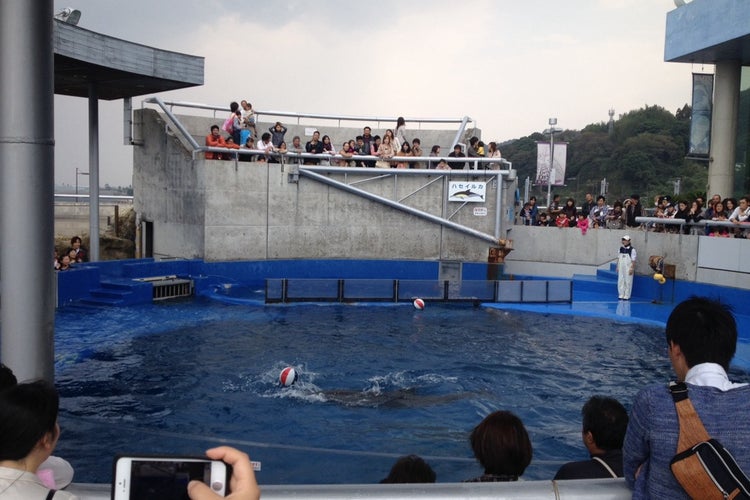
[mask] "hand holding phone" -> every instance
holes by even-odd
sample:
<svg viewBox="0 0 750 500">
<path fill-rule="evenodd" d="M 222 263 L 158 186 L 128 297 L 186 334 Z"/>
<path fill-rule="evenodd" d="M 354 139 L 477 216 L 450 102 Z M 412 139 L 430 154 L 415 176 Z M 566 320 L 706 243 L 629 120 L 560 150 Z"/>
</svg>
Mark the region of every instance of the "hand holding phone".
<svg viewBox="0 0 750 500">
<path fill-rule="evenodd" d="M 201 481 L 209 492 L 216 492 L 216 498 L 222 498 L 227 490 L 231 469 L 219 459 L 210 459 L 198 457 L 150 456 L 117 456 L 114 463 L 114 479 L 112 485 L 112 500 L 189 500 L 188 485 L 191 481 Z"/>
<path fill-rule="evenodd" d="M 247 454 L 229 446 L 223 446 L 207 450 L 206 454 L 209 458 L 222 461 L 232 467 L 230 483 L 231 494 L 226 498 L 232 500 L 259 500 L 261 492 L 256 480 L 252 464 Z M 217 495 L 204 483 L 197 481 L 191 481 L 188 487 L 188 492 L 190 500 L 215 500 L 221 498 Z"/>
</svg>

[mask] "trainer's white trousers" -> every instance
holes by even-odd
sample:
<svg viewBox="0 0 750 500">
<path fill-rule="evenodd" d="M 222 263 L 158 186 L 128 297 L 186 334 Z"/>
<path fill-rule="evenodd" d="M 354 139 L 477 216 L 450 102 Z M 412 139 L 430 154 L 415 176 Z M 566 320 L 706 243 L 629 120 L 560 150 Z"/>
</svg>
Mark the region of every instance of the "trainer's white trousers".
<svg viewBox="0 0 750 500">
<path fill-rule="evenodd" d="M 633 281 L 633 274 L 630 273 L 632 263 L 631 256 L 625 253 L 620 253 L 618 256 L 618 263 L 617 267 L 618 271 L 618 295 L 620 299 L 630 299 Z"/>
</svg>

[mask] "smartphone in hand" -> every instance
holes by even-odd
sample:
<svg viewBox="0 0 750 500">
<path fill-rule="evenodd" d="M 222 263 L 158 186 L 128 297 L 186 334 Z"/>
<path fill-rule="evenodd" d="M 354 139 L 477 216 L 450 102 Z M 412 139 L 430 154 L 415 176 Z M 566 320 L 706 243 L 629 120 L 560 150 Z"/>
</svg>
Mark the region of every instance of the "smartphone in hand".
<svg viewBox="0 0 750 500">
<path fill-rule="evenodd" d="M 187 485 L 192 480 L 202 481 L 218 494 L 224 496 L 228 491 L 228 485 L 231 474 L 230 467 L 224 462 L 203 457 L 145 456 L 117 456 L 114 460 L 113 467 L 112 500 L 189 500 L 187 493 Z"/>
</svg>

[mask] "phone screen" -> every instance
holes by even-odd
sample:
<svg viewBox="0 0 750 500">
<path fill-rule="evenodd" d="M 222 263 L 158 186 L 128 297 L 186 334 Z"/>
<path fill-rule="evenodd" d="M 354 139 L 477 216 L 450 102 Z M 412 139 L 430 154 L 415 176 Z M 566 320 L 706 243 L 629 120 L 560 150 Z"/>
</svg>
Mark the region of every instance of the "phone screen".
<svg viewBox="0 0 750 500">
<path fill-rule="evenodd" d="M 130 482 L 130 498 L 134 500 L 189 500 L 187 493 L 187 486 L 190 480 L 198 480 L 210 485 L 211 475 L 211 462 L 155 460 L 142 460 L 134 459 L 132 463 Z"/>
</svg>

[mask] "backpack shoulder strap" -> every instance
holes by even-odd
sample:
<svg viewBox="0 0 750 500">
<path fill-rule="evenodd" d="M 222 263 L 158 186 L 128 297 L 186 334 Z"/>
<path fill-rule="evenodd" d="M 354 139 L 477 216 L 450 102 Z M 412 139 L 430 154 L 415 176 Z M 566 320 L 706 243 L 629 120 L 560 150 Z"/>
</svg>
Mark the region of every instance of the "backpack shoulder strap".
<svg viewBox="0 0 750 500">
<path fill-rule="evenodd" d="M 52 500 L 56 492 L 56 490 L 52 489 L 50 489 L 46 497 L 46 500 Z"/>
<path fill-rule="evenodd" d="M 617 478 L 618 477 L 614 470 L 602 459 L 599 457 L 592 457 L 595 461 L 599 462 L 609 473 L 613 478 Z"/>
<path fill-rule="evenodd" d="M 698 443 L 709 440 L 709 436 L 688 396 L 687 385 L 683 382 L 676 383 L 671 381 L 669 388 L 674 401 L 677 412 L 679 423 L 679 437 L 677 451 L 679 453 L 689 448 Z"/>
</svg>

